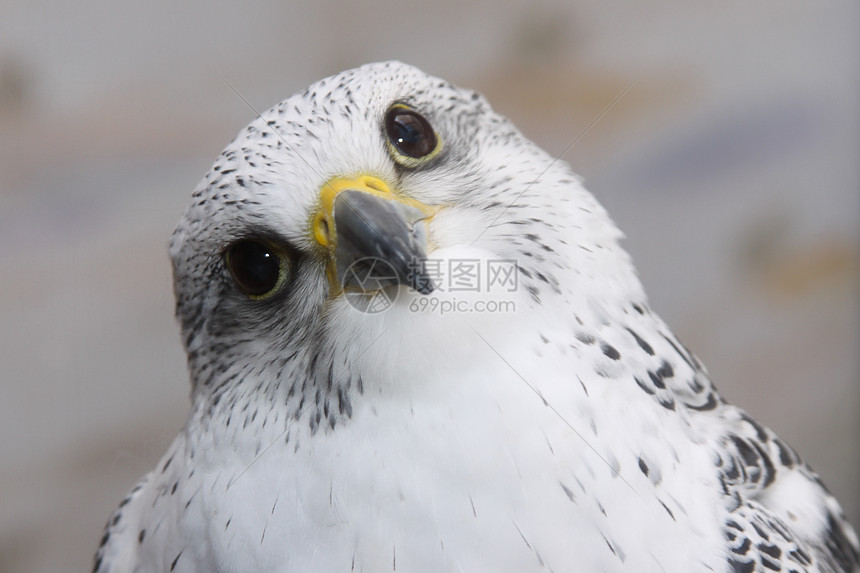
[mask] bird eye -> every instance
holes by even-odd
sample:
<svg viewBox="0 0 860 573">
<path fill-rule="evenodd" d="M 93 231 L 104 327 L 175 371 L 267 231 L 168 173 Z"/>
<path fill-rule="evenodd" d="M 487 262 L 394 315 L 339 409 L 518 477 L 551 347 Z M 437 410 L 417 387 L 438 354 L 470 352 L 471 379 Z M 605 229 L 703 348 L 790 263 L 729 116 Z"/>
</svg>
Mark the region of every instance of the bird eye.
<svg viewBox="0 0 860 573">
<path fill-rule="evenodd" d="M 437 153 L 441 146 L 438 138 L 428 120 L 418 112 L 402 104 L 395 104 L 386 113 L 384 124 L 385 131 L 388 138 L 389 147 L 396 161 L 406 167 L 416 167 Z"/>
<path fill-rule="evenodd" d="M 226 264 L 239 289 L 250 298 L 257 300 L 264 299 L 276 293 L 285 280 L 287 268 L 286 252 L 266 241 L 259 240 L 245 239 L 236 242 L 229 246 L 224 255 Z"/>
</svg>

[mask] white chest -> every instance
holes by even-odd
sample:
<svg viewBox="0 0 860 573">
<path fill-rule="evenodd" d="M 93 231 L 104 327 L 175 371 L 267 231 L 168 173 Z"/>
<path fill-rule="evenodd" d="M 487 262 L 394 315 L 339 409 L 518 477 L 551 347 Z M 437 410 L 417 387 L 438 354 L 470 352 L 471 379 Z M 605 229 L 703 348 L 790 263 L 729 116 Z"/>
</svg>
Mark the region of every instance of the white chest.
<svg viewBox="0 0 860 573">
<path fill-rule="evenodd" d="M 541 369 L 481 360 L 480 373 L 456 364 L 459 376 L 439 379 L 440 372 L 428 373 L 435 381 L 411 400 L 372 386 L 354 404 L 353 417 L 341 427 L 309 436 L 293 430 L 287 444 L 282 430 L 266 434 L 261 452 L 253 458 L 220 454 L 217 465 L 200 467 L 196 478 L 183 487 L 195 496 L 179 521 L 176 534 L 191 541 L 205 570 L 238 571 L 575 571 L 680 571 L 699 561 L 719 568 L 716 489 L 708 480 L 708 454 L 685 439 L 674 418 L 666 418 L 646 400 L 629 402 L 623 389 L 590 384 L 589 395 L 578 383 L 562 379 L 564 359 L 552 356 L 541 361 Z M 412 389 L 425 381 L 411 380 Z M 647 476 L 639 462 L 649 465 Z"/>
</svg>

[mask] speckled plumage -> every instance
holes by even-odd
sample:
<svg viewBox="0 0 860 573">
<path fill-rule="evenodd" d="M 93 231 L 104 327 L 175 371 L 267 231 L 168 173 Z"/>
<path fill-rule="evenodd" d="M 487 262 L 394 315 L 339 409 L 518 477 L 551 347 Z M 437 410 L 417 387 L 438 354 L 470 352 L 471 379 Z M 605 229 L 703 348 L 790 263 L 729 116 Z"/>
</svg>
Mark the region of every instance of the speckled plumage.
<svg viewBox="0 0 860 573">
<path fill-rule="evenodd" d="M 192 409 L 187 423 L 155 470 L 142 479 L 111 518 L 96 557 L 95 572 L 262 572 L 738 571 L 858 571 L 858 541 L 833 497 L 790 447 L 739 409 L 721 400 L 702 366 L 651 310 L 613 223 L 568 167 L 534 146 L 480 97 L 397 62 L 368 65 L 324 79 L 261 115 L 230 144 L 202 180 L 171 241 L 177 309 L 192 380 Z M 395 305 L 381 313 L 359 313 L 332 291 L 309 225 L 323 185 L 333 177 L 372 174 L 413 199 L 441 209 L 428 224 L 434 261 L 516 260 L 518 284 L 513 292 L 436 290 L 431 296 L 442 302 L 513 301 L 507 312 L 420 312 L 421 296 L 402 287 Z M 232 242 L 247 237 L 264 238 L 288 247 L 291 265 L 284 287 L 268 300 L 251 300 L 235 287 L 221 255 Z M 428 118 L 444 146 L 424 165 L 405 168 L 393 160 L 381 121 L 394 102 L 407 104 Z"/>
</svg>

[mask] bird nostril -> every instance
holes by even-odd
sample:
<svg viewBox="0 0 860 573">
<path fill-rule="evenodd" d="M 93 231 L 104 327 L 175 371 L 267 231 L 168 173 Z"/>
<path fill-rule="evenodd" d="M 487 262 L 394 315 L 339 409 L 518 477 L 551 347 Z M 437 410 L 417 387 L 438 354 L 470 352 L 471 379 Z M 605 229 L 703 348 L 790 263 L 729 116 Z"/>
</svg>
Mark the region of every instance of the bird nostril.
<svg viewBox="0 0 860 573">
<path fill-rule="evenodd" d="M 366 177 L 363 182 L 365 186 L 373 190 L 381 192 L 387 192 L 388 190 L 386 186 L 379 180 L 375 178 L 371 177 Z"/>
</svg>

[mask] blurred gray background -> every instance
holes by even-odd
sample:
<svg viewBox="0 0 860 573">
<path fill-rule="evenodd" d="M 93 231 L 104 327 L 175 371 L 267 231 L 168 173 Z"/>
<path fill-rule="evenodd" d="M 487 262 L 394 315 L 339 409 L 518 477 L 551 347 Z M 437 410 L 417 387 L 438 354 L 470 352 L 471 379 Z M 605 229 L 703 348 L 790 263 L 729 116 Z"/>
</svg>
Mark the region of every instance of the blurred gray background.
<svg viewBox="0 0 860 573">
<path fill-rule="evenodd" d="M 166 241 L 191 191 L 221 149 L 255 114 L 226 83 L 261 111 L 318 78 L 369 61 L 398 58 L 464 86 L 477 89 L 543 147 L 556 155 L 575 140 L 565 156 L 622 227 L 654 307 L 707 365 L 724 395 L 782 434 L 823 475 L 857 525 L 860 521 L 860 384 L 858 380 L 860 253 L 860 5 L 851 0 L 692 3 L 670 0 L 641 3 L 510 1 L 247 3 L 45 1 L 0 1 L 0 498 L 0 572 L 87 570 L 106 517 L 138 477 L 150 469 L 182 424 L 188 407 L 188 384 L 175 323 Z"/>
</svg>

